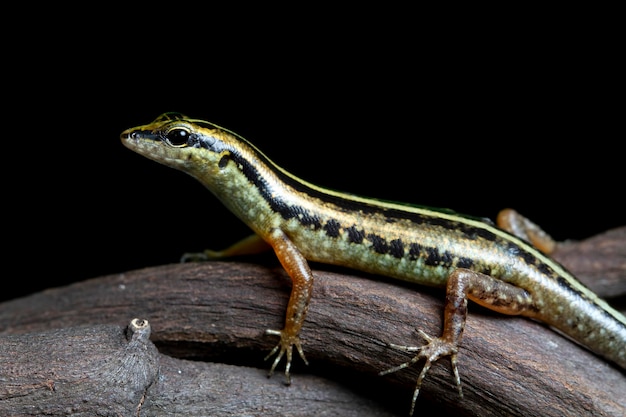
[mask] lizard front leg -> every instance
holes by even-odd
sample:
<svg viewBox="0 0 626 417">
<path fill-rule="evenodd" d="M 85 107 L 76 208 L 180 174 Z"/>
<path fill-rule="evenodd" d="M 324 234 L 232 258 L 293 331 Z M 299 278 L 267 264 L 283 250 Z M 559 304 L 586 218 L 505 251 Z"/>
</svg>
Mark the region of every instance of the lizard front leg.
<svg viewBox="0 0 626 417">
<path fill-rule="evenodd" d="M 280 337 L 280 341 L 267 356 L 265 360 L 277 354 L 267 377 L 271 376 L 284 355 L 286 355 L 286 364 L 285 371 L 286 383 L 290 385 L 290 368 L 292 360 L 292 352 L 294 345 L 305 364 L 309 365 L 302 350 L 299 333 L 304 321 L 308 308 L 313 286 L 313 276 L 307 261 L 295 245 L 282 230 L 276 229 L 269 234 L 268 242 L 272 247 L 283 267 L 291 278 L 293 283 L 290 297 L 286 311 L 285 324 L 283 330 L 276 330 L 268 329 L 265 334 L 276 335 Z"/>
<path fill-rule="evenodd" d="M 271 246 L 256 233 L 245 238 L 222 250 L 215 250 L 207 249 L 199 253 L 184 253 L 181 258 L 181 263 L 205 261 L 212 260 L 223 259 L 231 257 L 247 255 L 256 255 L 271 250 Z"/>
<path fill-rule="evenodd" d="M 280 336 L 280 341 L 266 357 L 265 361 L 277 353 L 268 375 L 271 376 L 283 357 L 286 356 L 286 366 L 285 371 L 286 383 L 290 385 L 290 368 L 292 360 L 293 346 L 308 366 L 299 338 L 299 332 L 303 324 L 311 297 L 313 282 L 313 276 L 306 260 L 286 234 L 279 229 L 271 231 L 266 241 L 257 234 L 252 235 L 223 250 L 218 251 L 206 250 L 201 253 L 188 253 L 183 255 L 181 262 L 198 261 L 203 261 L 211 259 L 221 259 L 235 256 L 256 254 L 273 249 L 282 265 L 292 280 L 293 284 L 290 298 L 286 312 L 285 325 L 282 330 L 267 329 L 266 334 Z"/>
<path fill-rule="evenodd" d="M 461 397 L 463 397 L 457 363 L 457 355 L 463 332 L 467 315 L 467 299 L 471 300 L 490 309 L 504 314 L 519 315 L 531 310 L 533 306 L 532 299 L 529 293 L 525 290 L 487 275 L 466 269 L 455 269 L 449 276 L 446 288 L 446 300 L 444 310 L 444 320 L 442 336 L 434 338 L 420 331 L 421 335 L 427 340 L 427 344 L 420 346 L 403 346 L 391 344 L 395 348 L 411 352 L 419 352 L 413 358 L 406 362 L 379 373 L 379 375 L 385 375 L 408 367 L 421 360 L 425 360 L 424 365 L 417 379 L 411 405 L 410 416 L 414 413 L 416 400 L 419 394 L 421 384 L 432 364 L 443 357 L 449 356 L 455 381 Z"/>
</svg>

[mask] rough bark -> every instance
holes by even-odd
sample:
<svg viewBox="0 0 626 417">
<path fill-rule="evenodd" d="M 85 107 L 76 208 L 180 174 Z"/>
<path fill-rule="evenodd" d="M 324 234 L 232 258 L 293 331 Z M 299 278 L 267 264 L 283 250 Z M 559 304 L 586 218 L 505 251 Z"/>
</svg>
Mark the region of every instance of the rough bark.
<svg viewBox="0 0 626 417">
<path fill-rule="evenodd" d="M 314 295 L 301 336 L 310 367 L 304 366 L 299 358 L 294 359 L 292 386 L 285 387 L 280 373 L 268 380 L 266 374 L 269 364 L 261 360 L 277 341 L 263 332 L 266 328 L 280 329 L 289 292 L 289 277 L 270 259 L 263 264 L 232 262 L 166 265 L 112 275 L 46 291 L 0 304 L 0 415 L 103 415 L 144 416 L 317 415 L 368 416 L 407 415 L 419 365 L 381 378 L 376 373 L 407 360 L 411 355 L 388 347 L 388 343 L 420 345 L 416 327 L 436 336 L 441 328 L 443 292 L 316 264 Z M 624 372 L 539 323 L 522 318 L 504 317 L 472 305 L 459 355 L 464 398 L 459 400 L 446 359 L 434 365 L 425 380 L 417 405 L 418 415 L 429 415 L 431 408 L 437 415 L 532 416 L 582 415 L 623 416 L 626 409 L 626 380 Z M 626 228 L 619 228 L 583 241 L 560 245 L 555 256 L 600 294 L 623 296 L 626 279 Z M 142 319 L 125 326 L 133 318 Z"/>
</svg>

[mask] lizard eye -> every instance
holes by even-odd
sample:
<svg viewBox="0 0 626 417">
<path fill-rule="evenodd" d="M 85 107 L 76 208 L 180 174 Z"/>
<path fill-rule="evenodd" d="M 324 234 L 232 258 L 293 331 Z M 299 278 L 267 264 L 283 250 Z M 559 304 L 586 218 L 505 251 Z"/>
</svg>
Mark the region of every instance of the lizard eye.
<svg viewBox="0 0 626 417">
<path fill-rule="evenodd" d="M 175 128 L 166 133 L 165 139 L 169 145 L 176 147 L 182 147 L 187 145 L 190 136 L 190 132 L 184 129 L 180 128 Z"/>
</svg>

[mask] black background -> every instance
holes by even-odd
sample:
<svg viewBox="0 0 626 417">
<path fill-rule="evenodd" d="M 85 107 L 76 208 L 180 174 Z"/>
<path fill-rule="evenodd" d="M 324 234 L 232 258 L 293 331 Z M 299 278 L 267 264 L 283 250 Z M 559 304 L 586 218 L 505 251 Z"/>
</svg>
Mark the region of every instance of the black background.
<svg viewBox="0 0 626 417">
<path fill-rule="evenodd" d="M 522 25 L 508 34 L 481 29 L 443 39 L 414 22 L 379 19 L 376 13 L 357 19 L 293 19 L 266 25 L 222 18 L 218 26 L 197 15 L 197 26 L 177 15 L 141 19 L 121 12 L 107 23 L 81 20 L 50 26 L 29 39 L 9 45 L 4 59 L 3 170 L 4 265 L 2 299 L 11 299 L 51 287 L 148 266 L 177 262 L 182 252 L 223 247 L 247 235 L 249 231 L 193 178 L 148 160 L 124 148 L 118 139 L 122 129 L 150 122 L 164 111 L 176 111 L 217 123 L 248 138 L 278 164 L 312 183 L 367 196 L 456 209 L 461 212 L 493 218 L 501 207 L 514 207 L 560 239 L 581 239 L 624 224 L 623 80 L 624 68 L 610 41 L 611 27 L 592 30 L 577 26 L 530 35 Z"/>
</svg>

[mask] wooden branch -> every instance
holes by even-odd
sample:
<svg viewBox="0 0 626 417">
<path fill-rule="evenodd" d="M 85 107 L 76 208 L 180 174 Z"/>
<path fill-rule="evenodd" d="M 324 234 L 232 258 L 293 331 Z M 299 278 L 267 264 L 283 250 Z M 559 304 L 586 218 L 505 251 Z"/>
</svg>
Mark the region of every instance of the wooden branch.
<svg viewBox="0 0 626 417">
<path fill-rule="evenodd" d="M 569 268 L 577 277 L 582 282 L 602 298 L 614 298 L 626 296 L 626 227 L 614 229 L 579 242 L 566 242 L 558 244 L 556 251 L 552 256 L 561 263 Z"/>
<path fill-rule="evenodd" d="M 107 415 L 136 415 L 146 397 L 148 389 L 155 384 L 159 367 L 158 352 L 149 339 L 151 326 L 144 320 L 132 320 L 127 328 L 110 325 L 98 325 L 58 329 L 24 335 L 3 336 L 0 345 L 0 361 L 2 368 L 0 375 L 0 414 L 8 416 L 41 415 L 67 415 L 71 412 L 77 415 L 100 415 L 104 409 Z"/>
<path fill-rule="evenodd" d="M 269 365 L 261 360 L 277 341 L 264 333 L 265 328 L 281 329 L 291 281 L 273 260 L 269 266 L 240 262 L 168 265 L 101 277 L 0 304 L 0 415 L 67 415 L 73 407 L 75 415 L 89 415 L 107 399 L 108 415 L 172 416 L 261 414 L 272 415 L 316 415 L 324 411 L 339 415 L 407 415 L 419 365 L 381 378 L 376 373 L 407 360 L 411 355 L 389 348 L 388 343 L 421 344 L 416 327 L 436 336 L 441 330 L 443 292 L 316 264 L 314 295 L 301 337 L 310 366 L 294 358 L 292 387 L 285 387 L 280 374 L 268 380 L 265 375 Z M 430 415 L 424 410 L 436 406 L 438 415 L 447 410 L 451 415 L 522 416 L 590 415 L 623 416 L 626 409 L 626 379 L 623 372 L 542 325 L 523 318 L 503 317 L 472 305 L 459 357 L 464 399 L 459 399 L 446 359 L 434 365 L 425 380 L 417 406 L 419 415 Z M 624 260 L 626 228 L 620 228 L 584 242 L 562 245 L 555 256 L 574 272 L 581 263 L 597 292 L 623 287 L 626 275 Z M 565 263 L 565 259 L 596 259 L 599 250 L 616 249 L 609 257 L 616 279 L 603 282 L 595 279 L 603 266 L 593 262 Z M 156 355 L 146 335 L 127 338 L 122 326 L 134 317 L 149 320 L 152 330 L 151 340 L 161 353 Z M 160 366 L 159 377 L 155 378 L 154 357 Z"/>
<path fill-rule="evenodd" d="M 357 395 L 338 383 L 314 375 L 302 375 L 298 384 L 288 388 L 279 383 L 269 383 L 264 371 L 253 368 L 223 364 L 186 361 L 159 354 L 148 338 L 150 334 L 148 322 L 144 320 L 133 320 L 142 324 L 143 329 L 138 332 L 132 322 L 127 329 L 114 325 L 97 325 L 86 327 L 75 327 L 3 337 L 0 344 L 0 359 L 3 366 L 0 375 L 0 415 L 5 416 L 187 416 L 293 415 L 300 416 L 318 415 L 328 412 L 330 403 L 333 414 L 355 417 L 362 415 L 388 417 L 394 416 L 372 400 Z"/>
</svg>

